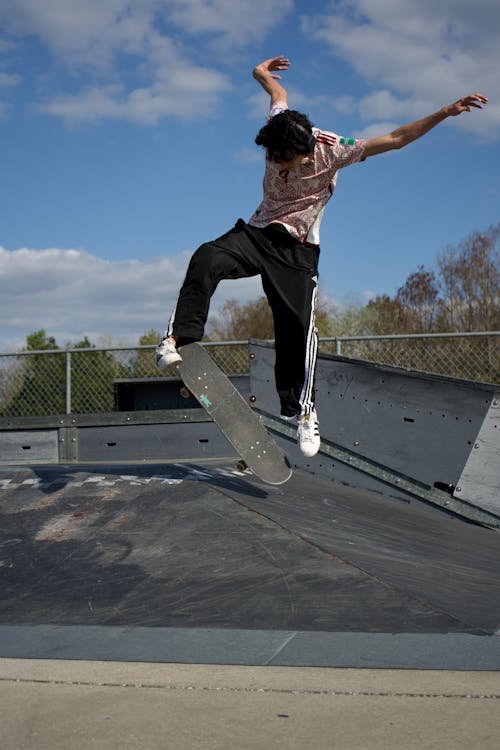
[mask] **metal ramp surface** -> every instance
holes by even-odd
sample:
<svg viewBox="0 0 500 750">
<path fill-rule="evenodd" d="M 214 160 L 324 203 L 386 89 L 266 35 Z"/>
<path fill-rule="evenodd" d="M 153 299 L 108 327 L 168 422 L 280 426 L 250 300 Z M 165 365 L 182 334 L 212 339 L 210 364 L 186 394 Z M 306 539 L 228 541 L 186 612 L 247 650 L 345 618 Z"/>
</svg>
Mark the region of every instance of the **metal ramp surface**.
<svg viewBox="0 0 500 750">
<path fill-rule="evenodd" d="M 441 511 L 316 478 L 299 471 L 283 487 L 270 487 L 235 469 L 235 461 L 149 465 L 3 467 L 0 471 L 0 657 L 83 659 L 212 663 L 487 670 L 500 668 L 500 548 L 498 532 L 462 521 Z"/>
<path fill-rule="evenodd" d="M 320 453 L 312 459 L 305 459 L 295 445 L 295 430 L 279 418 L 279 405 L 274 386 L 274 348 L 269 342 L 252 341 L 250 391 L 252 400 L 296 467 L 320 477 L 408 500 L 416 499 L 495 528 L 500 528 L 500 386 L 456 379 L 326 354 L 319 354 L 316 383 L 316 394 L 322 439 Z"/>
</svg>

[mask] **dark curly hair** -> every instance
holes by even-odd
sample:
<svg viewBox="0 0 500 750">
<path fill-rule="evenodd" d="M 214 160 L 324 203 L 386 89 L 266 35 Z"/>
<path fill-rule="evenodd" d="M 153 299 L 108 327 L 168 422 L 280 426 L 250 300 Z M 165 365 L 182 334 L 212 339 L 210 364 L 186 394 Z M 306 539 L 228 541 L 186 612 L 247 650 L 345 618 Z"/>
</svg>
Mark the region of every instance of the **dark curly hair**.
<svg viewBox="0 0 500 750">
<path fill-rule="evenodd" d="M 293 110 L 284 110 L 270 119 L 265 126 L 261 128 L 255 139 L 255 143 L 266 148 L 269 159 L 275 162 L 290 161 L 298 155 L 307 155 L 313 151 L 316 141 L 312 133 L 312 124 L 306 114 Z"/>
</svg>

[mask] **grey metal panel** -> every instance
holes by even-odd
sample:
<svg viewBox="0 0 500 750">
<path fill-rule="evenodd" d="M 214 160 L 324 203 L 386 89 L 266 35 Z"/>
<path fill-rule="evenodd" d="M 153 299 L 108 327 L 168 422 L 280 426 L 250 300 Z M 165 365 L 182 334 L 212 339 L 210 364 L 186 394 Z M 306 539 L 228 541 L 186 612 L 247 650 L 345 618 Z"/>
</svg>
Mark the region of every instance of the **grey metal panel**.
<svg viewBox="0 0 500 750">
<path fill-rule="evenodd" d="M 41 429 L 57 428 L 66 424 L 67 420 L 67 415 L 44 415 L 42 416 L 30 416 L 0 417 L 0 432 L 7 431 L 17 431 Z"/>
<path fill-rule="evenodd" d="M 493 395 L 492 400 L 467 461 L 455 491 L 455 496 L 500 515 L 500 392 Z"/>
<path fill-rule="evenodd" d="M 129 425 L 93 427 L 83 427 L 78 429 L 78 461 L 129 461 L 158 460 L 173 461 L 183 459 L 210 458 L 224 456 L 229 457 L 236 455 L 232 447 L 212 421 L 196 423 L 189 422 L 173 424 Z"/>
<path fill-rule="evenodd" d="M 484 395 L 459 386 L 410 375 L 380 371 L 367 365 L 322 360 L 318 373 L 317 398 L 324 425 L 323 430 L 326 438 L 351 449 L 363 456 L 431 486 L 436 482 L 455 485 L 474 442 L 487 407 Z"/>
<path fill-rule="evenodd" d="M 317 371 L 317 401 L 322 437 L 334 444 L 344 447 L 353 453 L 431 487 L 437 482 L 447 485 L 457 484 L 491 401 L 492 386 L 451 379 L 327 355 L 319 355 Z M 256 399 L 256 407 L 272 414 L 280 413 L 274 385 L 274 350 L 267 343 L 251 342 L 251 393 Z M 292 450 L 292 458 L 299 467 L 342 480 L 350 470 L 336 466 L 324 456 L 308 459 L 301 458 L 299 453 Z M 358 486 L 366 486 L 368 479 L 358 476 Z M 351 480 L 357 476 L 353 471 Z"/>
<path fill-rule="evenodd" d="M 34 462 L 53 463 L 58 463 L 58 430 L 46 430 L 8 431 L 0 432 L 0 465 L 13 464 L 29 464 Z"/>
</svg>

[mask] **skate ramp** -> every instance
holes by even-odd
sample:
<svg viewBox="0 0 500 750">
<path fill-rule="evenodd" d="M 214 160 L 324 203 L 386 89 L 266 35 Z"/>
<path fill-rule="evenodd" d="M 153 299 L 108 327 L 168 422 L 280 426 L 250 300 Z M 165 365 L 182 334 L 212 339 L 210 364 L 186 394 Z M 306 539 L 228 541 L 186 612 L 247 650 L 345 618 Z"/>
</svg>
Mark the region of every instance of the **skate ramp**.
<svg viewBox="0 0 500 750">
<path fill-rule="evenodd" d="M 325 354 L 318 356 L 316 396 L 322 442 L 319 456 L 306 460 L 295 445 L 295 430 L 279 419 L 279 405 L 274 385 L 274 349 L 270 343 L 252 340 L 250 390 L 252 400 L 286 450 L 295 467 L 329 480 L 377 491 L 386 496 L 420 500 L 494 527 L 500 527 L 500 386 L 449 378 Z"/>
<path fill-rule="evenodd" d="M 335 484 L 299 471 L 283 487 L 269 487 L 238 470 L 232 460 L 143 466 L 4 467 L 0 474 L 1 527 L 0 536 L 0 657 L 213 663 L 488 670 L 500 668 L 500 552 L 498 533 L 434 509 L 384 497 L 378 493 Z"/>
</svg>

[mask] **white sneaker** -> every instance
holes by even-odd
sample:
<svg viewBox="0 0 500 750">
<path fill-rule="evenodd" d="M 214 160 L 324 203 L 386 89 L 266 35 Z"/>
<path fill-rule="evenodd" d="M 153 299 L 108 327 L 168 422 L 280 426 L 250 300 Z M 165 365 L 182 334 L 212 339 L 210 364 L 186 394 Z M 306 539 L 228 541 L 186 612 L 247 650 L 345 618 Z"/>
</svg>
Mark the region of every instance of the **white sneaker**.
<svg viewBox="0 0 500 750">
<path fill-rule="evenodd" d="M 320 437 L 318 420 L 316 412 L 314 408 L 308 416 L 299 416 L 297 434 L 299 446 L 302 453 L 307 457 L 312 457 L 317 454 L 320 447 Z"/>
<path fill-rule="evenodd" d="M 165 370 L 170 366 L 182 360 L 182 358 L 171 339 L 167 337 L 162 340 L 156 350 L 156 363 L 160 370 Z"/>
</svg>

